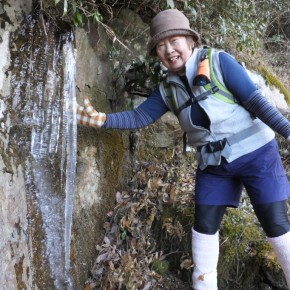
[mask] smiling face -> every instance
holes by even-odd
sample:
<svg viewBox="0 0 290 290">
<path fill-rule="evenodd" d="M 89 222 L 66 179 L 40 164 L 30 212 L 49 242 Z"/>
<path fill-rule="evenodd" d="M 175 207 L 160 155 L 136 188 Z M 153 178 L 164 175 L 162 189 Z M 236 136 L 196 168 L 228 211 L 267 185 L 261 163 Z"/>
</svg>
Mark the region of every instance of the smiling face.
<svg viewBox="0 0 290 290">
<path fill-rule="evenodd" d="M 157 55 L 165 67 L 169 70 L 175 72 L 183 73 L 185 70 L 185 64 L 192 54 L 194 46 L 194 42 L 191 37 L 181 36 L 170 36 L 158 42 L 156 46 L 156 51 Z"/>
</svg>

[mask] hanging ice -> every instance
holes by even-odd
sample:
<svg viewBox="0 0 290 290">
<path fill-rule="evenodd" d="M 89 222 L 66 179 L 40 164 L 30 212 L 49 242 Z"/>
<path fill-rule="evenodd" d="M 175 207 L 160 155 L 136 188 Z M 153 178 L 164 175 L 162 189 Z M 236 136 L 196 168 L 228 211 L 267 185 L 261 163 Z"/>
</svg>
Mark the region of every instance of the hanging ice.
<svg viewBox="0 0 290 290">
<path fill-rule="evenodd" d="M 44 90 L 39 84 L 37 91 L 39 99 L 33 105 L 31 125 L 32 125 L 31 148 L 31 152 L 34 157 L 27 166 L 31 168 L 31 172 L 34 178 L 35 189 L 38 202 L 42 217 L 45 235 L 45 246 L 50 266 L 50 270 L 56 289 L 61 290 L 73 289 L 73 285 L 70 273 L 70 251 L 72 220 L 74 202 L 76 157 L 77 124 L 76 123 L 76 94 L 75 90 L 76 68 L 76 61 L 74 53 L 74 47 L 69 34 L 63 42 L 62 55 L 63 69 L 61 77 L 57 75 L 56 64 L 59 60 L 59 47 L 55 48 L 53 57 L 54 63 L 51 70 L 47 71 Z M 55 179 L 59 179 L 59 185 Z"/>
<path fill-rule="evenodd" d="M 70 270 L 70 248 L 71 234 L 75 187 L 74 180 L 75 182 L 76 160 L 77 134 L 76 111 L 76 90 L 75 92 L 76 84 L 75 80 L 76 78 L 76 61 L 72 42 L 66 42 L 64 49 L 64 90 L 63 94 L 64 98 L 64 108 L 63 117 L 64 115 L 63 130 L 62 155 L 62 160 L 66 160 L 65 177 L 65 191 L 66 195 L 65 212 L 65 234 L 64 238 L 65 244 L 65 268 L 68 273 Z"/>
<path fill-rule="evenodd" d="M 11 96 L 6 97 L 12 125 L 10 129 L 11 140 L 19 146 L 19 156 L 24 165 L 25 173 L 25 185 L 27 204 L 27 216 L 31 240 L 31 260 L 36 263 L 33 274 L 38 280 L 37 288 L 41 289 L 74 290 L 70 260 L 71 246 L 71 237 L 75 184 L 77 126 L 76 121 L 76 60 L 72 33 L 61 34 L 60 30 L 51 22 L 39 22 L 30 15 L 23 24 L 18 34 L 17 43 L 19 49 L 11 50 L 11 91 Z M 7 108 L 0 101 L 0 114 L 4 114 Z"/>
</svg>

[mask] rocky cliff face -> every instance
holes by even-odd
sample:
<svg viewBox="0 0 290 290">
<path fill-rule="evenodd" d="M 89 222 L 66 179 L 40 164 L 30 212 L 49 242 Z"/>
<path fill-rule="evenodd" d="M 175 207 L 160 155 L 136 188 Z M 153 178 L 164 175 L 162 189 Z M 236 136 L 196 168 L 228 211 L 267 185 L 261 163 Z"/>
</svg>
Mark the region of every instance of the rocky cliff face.
<svg viewBox="0 0 290 290">
<path fill-rule="evenodd" d="M 14 34 L 18 30 L 23 19 L 23 15 L 28 15 L 32 8 L 32 1 L 13 1 L 13 5 L 9 5 L 5 0 L 0 6 L 1 27 L 0 30 L 0 49 L 1 53 L 0 68 L 0 93 L 1 97 L 0 104 L 0 111 L 1 125 L 0 134 L 1 138 L 0 145 L 1 155 L 0 162 L 1 166 L 0 181 L 0 198 L 1 202 L 0 211 L 0 234 L 1 238 L 0 247 L 1 254 L 0 265 L 0 284 L 15 289 L 19 289 L 32 288 L 34 283 L 32 274 L 31 245 L 31 241 L 29 238 L 29 222 L 27 219 L 27 204 L 24 177 L 24 170 L 17 157 L 17 153 L 14 148 L 10 148 L 10 139 L 11 117 L 7 114 L 8 106 L 6 99 L 10 93 L 11 75 L 9 68 L 11 60 L 11 49 L 16 49 L 13 45 L 12 39 Z"/>
<path fill-rule="evenodd" d="M 75 131 L 67 132 L 66 128 L 70 130 L 76 127 L 72 105 L 76 100 L 75 88 L 69 88 L 67 84 L 74 80 L 80 103 L 85 94 L 91 97 L 93 103 L 103 111 L 110 111 L 110 101 L 107 95 L 114 95 L 110 61 L 106 60 L 110 47 L 108 37 L 101 28 L 90 31 L 79 28 L 74 34 L 48 21 L 45 16 L 35 13 L 32 8 L 32 1 L 2 1 L 0 8 L 1 21 L 0 38 L 1 57 L 0 64 L 0 113 L 1 123 L 0 162 L 1 166 L 0 181 L 0 208 L 1 234 L 0 285 L 10 289 L 80 289 L 86 280 L 95 258 L 95 244 L 102 236 L 102 222 L 108 209 L 114 201 L 116 187 L 119 183 L 128 145 L 128 137 L 118 132 L 106 132 L 80 128 L 77 136 Z M 73 169 L 77 177 L 69 181 L 69 176 L 73 171 L 67 170 L 72 160 L 68 150 L 75 138 L 79 141 L 74 151 L 80 153 Z M 67 58 L 65 46 L 73 40 L 76 46 L 72 58 L 77 54 L 74 65 Z M 71 205 L 66 202 L 72 197 L 74 205 L 72 229 L 71 236 L 68 215 Z M 69 270 L 66 269 L 67 262 L 65 256 L 69 256 Z M 65 97 L 68 91 L 75 96 L 75 101 L 72 96 Z M 67 186 L 75 189 L 71 194 Z M 76 73 L 69 67 L 75 65 Z"/>
</svg>

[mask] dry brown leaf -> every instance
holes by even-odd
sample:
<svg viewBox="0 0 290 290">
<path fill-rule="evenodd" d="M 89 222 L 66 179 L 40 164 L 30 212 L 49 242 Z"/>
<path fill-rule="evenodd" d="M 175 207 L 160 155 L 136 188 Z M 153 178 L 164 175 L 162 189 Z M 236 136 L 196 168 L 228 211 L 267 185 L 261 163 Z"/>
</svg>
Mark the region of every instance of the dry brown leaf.
<svg viewBox="0 0 290 290">
<path fill-rule="evenodd" d="M 109 261 L 109 269 L 112 271 L 116 270 L 115 269 L 114 263 L 111 261 Z"/>
<path fill-rule="evenodd" d="M 181 263 L 180 265 L 181 269 L 185 269 L 188 270 L 192 268 L 193 268 L 194 264 L 193 266 L 192 260 L 188 258 L 189 259 L 184 259 Z"/>
<path fill-rule="evenodd" d="M 133 260 L 132 256 L 128 253 L 124 254 L 121 258 L 121 264 L 124 268 L 125 266 L 128 267 L 128 265 L 130 269 L 133 261 Z"/>
<path fill-rule="evenodd" d="M 157 212 L 156 208 L 153 208 L 151 211 L 151 212 L 146 222 L 147 222 L 147 224 L 151 226 L 154 220 L 155 220 L 156 212 Z"/>
<path fill-rule="evenodd" d="M 108 253 L 106 253 L 98 255 L 97 260 L 96 258 L 96 263 L 98 263 L 98 264 L 106 260 L 106 259 L 108 255 Z"/>
<path fill-rule="evenodd" d="M 170 190 L 169 197 L 170 195 L 170 200 L 174 203 L 175 203 L 177 194 L 177 191 L 175 186 L 172 186 Z"/>
<path fill-rule="evenodd" d="M 137 239 L 133 238 L 132 238 L 130 242 L 130 244 L 132 248 L 136 248 L 137 243 Z"/>
<path fill-rule="evenodd" d="M 116 193 L 117 203 L 113 210 L 109 212 L 107 216 L 110 220 L 104 224 L 107 234 L 106 238 L 101 246 L 96 246 L 99 252 L 98 263 L 95 264 L 92 271 L 96 285 L 96 289 L 112 290 L 115 289 L 127 289 L 134 290 L 147 288 L 150 289 L 161 289 L 168 290 L 171 288 L 161 276 L 151 271 L 151 265 L 154 260 L 161 258 L 162 254 L 155 247 L 159 243 L 154 238 L 151 227 L 157 217 L 162 214 L 163 205 L 167 205 L 175 203 L 176 206 L 188 205 L 193 200 L 192 187 L 192 174 L 188 174 L 188 167 L 177 164 L 167 164 L 165 161 L 161 163 L 138 163 L 134 172 L 134 176 L 130 179 L 130 190 Z M 162 228 L 172 238 L 183 238 L 184 233 L 183 228 L 175 219 L 170 218 L 163 221 Z M 181 268 L 186 269 L 192 266 L 191 261 L 188 256 L 181 260 Z M 125 240 L 121 238 L 120 231 L 124 233 L 125 229 L 127 235 Z"/>
</svg>

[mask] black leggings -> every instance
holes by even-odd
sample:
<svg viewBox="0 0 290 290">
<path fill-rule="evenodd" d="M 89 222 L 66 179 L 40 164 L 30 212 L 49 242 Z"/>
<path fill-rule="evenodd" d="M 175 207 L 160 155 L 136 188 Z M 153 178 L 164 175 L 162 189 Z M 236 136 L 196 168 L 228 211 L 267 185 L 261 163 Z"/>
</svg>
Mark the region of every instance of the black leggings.
<svg viewBox="0 0 290 290">
<path fill-rule="evenodd" d="M 287 204 L 285 199 L 284 201 L 280 201 L 266 204 L 253 205 L 254 210 L 257 217 L 263 229 L 268 237 L 277 237 L 282 235 L 290 231 L 290 224 L 289 219 L 287 213 Z M 206 205 L 195 205 L 195 215 L 194 230 L 201 233 L 208 234 L 215 234 L 219 230 L 222 219 L 226 210 L 226 206 Z"/>
</svg>

